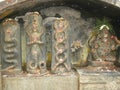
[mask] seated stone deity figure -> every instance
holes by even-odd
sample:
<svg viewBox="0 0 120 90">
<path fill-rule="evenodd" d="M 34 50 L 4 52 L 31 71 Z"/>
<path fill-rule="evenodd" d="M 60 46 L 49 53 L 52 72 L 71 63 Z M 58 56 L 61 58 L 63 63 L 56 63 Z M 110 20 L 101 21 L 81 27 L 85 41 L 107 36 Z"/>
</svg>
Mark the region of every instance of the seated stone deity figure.
<svg viewBox="0 0 120 90">
<path fill-rule="evenodd" d="M 98 33 L 89 40 L 89 42 L 92 58 L 93 60 L 90 61 L 90 66 L 94 67 L 91 69 L 95 70 L 94 69 L 98 71 L 116 71 L 117 69 L 115 65 L 114 64 L 116 61 L 116 53 L 117 45 L 116 41 L 112 38 L 113 36 L 110 32 L 110 30 L 108 26 L 106 25 L 102 25 L 100 28 Z"/>
</svg>

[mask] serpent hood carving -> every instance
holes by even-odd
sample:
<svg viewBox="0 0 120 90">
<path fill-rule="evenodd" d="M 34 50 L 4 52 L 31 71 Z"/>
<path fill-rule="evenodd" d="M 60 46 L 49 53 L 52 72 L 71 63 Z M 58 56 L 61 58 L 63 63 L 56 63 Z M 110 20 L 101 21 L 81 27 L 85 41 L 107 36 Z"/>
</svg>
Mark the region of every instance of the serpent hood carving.
<svg viewBox="0 0 120 90">
<path fill-rule="evenodd" d="M 62 18 L 57 18 L 55 22 L 54 23 L 54 29 L 52 35 L 53 33 L 52 37 L 53 35 L 52 41 L 53 39 L 52 43 L 53 41 L 52 56 L 52 66 L 51 68 L 53 73 L 60 74 L 62 74 L 66 72 L 70 72 L 71 68 L 70 61 L 69 55 L 70 57 L 70 50 L 69 35 L 70 31 L 69 30 L 69 25 L 67 21 L 68 20 L 66 20 Z"/>
</svg>

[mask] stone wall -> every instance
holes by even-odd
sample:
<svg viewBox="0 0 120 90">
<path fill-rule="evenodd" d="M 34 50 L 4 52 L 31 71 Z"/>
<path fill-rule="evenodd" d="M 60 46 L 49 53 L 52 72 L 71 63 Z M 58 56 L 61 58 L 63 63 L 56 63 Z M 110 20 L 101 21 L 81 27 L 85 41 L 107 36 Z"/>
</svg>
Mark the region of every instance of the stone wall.
<svg viewBox="0 0 120 90">
<path fill-rule="evenodd" d="M 44 77 L 38 76 L 28 76 L 30 75 L 25 76 L 21 76 L 9 77 L 3 76 L 3 78 L 1 78 L 1 71 L 0 74 L 0 90 L 34 90 L 120 90 L 120 75 L 118 72 L 114 73 L 105 73 L 107 74 L 99 73 L 89 73 L 81 72 L 79 69 L 78 72 L 79 75 L 61 76 L 57 76 L 53 75 L 49 76 L 42 76 Z M 10 3 L 8 3 L 8 4 L 4 2 L 0 3 L 0 19 L 1 19 L 11 14 L 16 10 L 20 10 L 21 7 L 23 9 L 35 6 L 37 2 L 45 2 L 45 3 L 49 1 L 56 1 L 54 0 L 18 0 L 18 2 Z M 84 23 L 88 26 L 89 24 L 80 17 L 79 18 L 80 14 L 81 13 L 74 12 L 72 10 L 73 14 L 77 13 L 78 16 L 74 16 L 74 17 L 72 16 L 72 18 L 76 18 L 74 19 L 78 20 L 75 28 L 76 28 L 77 31 L 79 31 L 79 26 L 81 30 L 84 28 L 80 27 L 85 24 Z M 104 2 L 105 2 L 109 4 L 120 8 L 120 0 L 98 0 Z M 69 19 L 71 16 L 68 17 L 66 17 L 66 10 L 65 12 L 64 10 L 65 14 L 60 12 L 59 8 L 55 10 L 58 14 L 58 11 L 63 16 L 72 21 L 71 24 L 71 25 L 75 23 L 74 22 L 76 23 L 76 21 L 74 21 L 71 19 Z M 42 11 L 42 15 L 44 13 L 47 15 L 45 16 L 51 16 L 52 18 L 52 14 L 50 13 L 45 13 L 51 11 L 55 11 L 52 8 L 44 10 L 46 11 L 47 12 L 43 12 Z M 67 12 L 69 16 L 70 14 L 71 15 L 71 11 L 68 11 L 70 12 Z M 63 0 L 56 0 L 59 1 L 65 1 Z M 68 10 L 69 10 L 69 8 L 65 8 Z M 3 87 L 3 89 L 2 89 L 2 85 Z M 53 16 L 55 16 L 54 14 Z M 81 22 L 82 20 L 82 24 Z M 88 31 L 87 33 L 89 33 Z M 80 34 L 79 36 L 81 36 Z M 3 85 L 2 84 L 3 81 Z M 78 0 L 79 1 L 81 0 Z M 80 22 L 80 25 L 79 24 Z"/>
<path fill-rule="evenodd" d="M 32 75 L 18 76 L 14 77 L 10 76 L 3 76 L 3 89 L 0 89 L 1 90 L 120 90 L 120 73 L 116 72 L 112 73 L 111 72 L 105 73 L 92 73 L 94 72 L 89 73 L 85 72 L 80 69 L 77 70 L 78 74 L 78 75 L 73 74 L 65 76 L 50 75 L 44 76 L 36 76 Z"/>
<path fill-rule="evenodd" d="M 78 90 L 78 78 L 77 76 L 72 74 L 73 75 L 61 76 L 54 75 L 42 76 L 43 77 L 39 76 L 23 76 L 9 77 L 3 76 L 3 90 Z"/>
</svg>

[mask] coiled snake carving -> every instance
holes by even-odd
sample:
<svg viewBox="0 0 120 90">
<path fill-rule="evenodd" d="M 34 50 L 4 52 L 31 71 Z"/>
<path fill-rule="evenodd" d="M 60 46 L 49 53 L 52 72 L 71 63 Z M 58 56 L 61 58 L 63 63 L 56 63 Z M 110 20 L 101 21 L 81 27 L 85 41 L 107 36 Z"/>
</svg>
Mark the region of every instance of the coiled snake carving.
<svg viewBox="0 0 120 90">
<path fill-rule="evenodd" d="M 3 51 L 4 53 L 3 58 L 4 62 L 8 65 L 7 66 L 4 70 L 13 69 L 11 68 L 16 68 L 18 65 L 18 59 L 17 61 L 18 57 L 17 42 L 18 42 L 16 38 L 18 38 L 16 36 L 17 32 L 17 28 L 19 31 L 19 26 L 15 20 L 13 19 L 6 19 L 5 22 L 3 22 L 2 26 L 3 24 L 3 34 L 4 36 L 3 41 L 4 39 L 3 44 Z"/>
<path fill-rule="evenodd" d="M 7 63 L 13 64 L 11 66 L 7 67 L 8 69 L 11 68 L 15 68 L 17 65 L 17 59 L 16 59 L 18 54 L 17 53 L 17 49 L 15 47 L 17 46 L 17 42 L 16 39 L 11 39 L 11 41 L 5 41 L 4 50 L 5 54 L 6 53 L 4 57 L 4 61 Z"/>
<path fill-rule="evenodd" d="M 55 28 L 54 34 L 55 44 L 54 42 L 55 54 L 55 60 L 56 62 L 53 68 L 53 72 L 54 71 L 58 68 L 59 68 L 60 65 L 64 67 L 63 68 L 67 70 L 68 71 L 70 71 L 70 68 L 67 64 L 67 59 L 68 57 L 67 52 L 68 48 L 68 44 L 67 39 L 68 41 L 68 35 L 67 31 L 68 23 L 65 19 L 61 18 L 57 20 L 56 21 L 54 24 L 54 30 Z"/>
</svg>

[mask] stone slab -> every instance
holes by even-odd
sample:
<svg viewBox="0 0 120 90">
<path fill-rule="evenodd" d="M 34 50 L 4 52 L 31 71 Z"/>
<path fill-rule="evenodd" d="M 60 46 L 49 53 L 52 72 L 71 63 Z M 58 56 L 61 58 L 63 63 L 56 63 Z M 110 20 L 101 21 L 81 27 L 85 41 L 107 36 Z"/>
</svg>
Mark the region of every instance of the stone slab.
<svg viewBox="0 0 120 90">
<path fill-rule="evenodd" d="M 76 75 L 60 76 L 55 75 L 51 75 L 49 76 L 18 76 L 14 77 L 10 76 L 12 77 L 8 76 L 3 76 L 3 90 L 78 90 L 78 77 Z"/>
<path fill-rule="evenodd" d="M 79 78 L 80 90 L 120 90 L 120 72 L 106 72 L 102 73 L 104 72 L 101 73 L 97 73 L 99 72 L 95 73 L 96 72 L 92 73 L 94 72 L 89 73 L 91 72 L 86 72 L 83 70 L 78 69 L 77 72 L 78 70 Z"/>
</svg>

